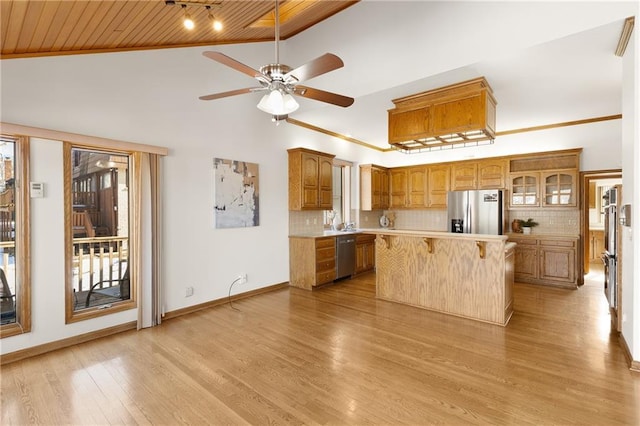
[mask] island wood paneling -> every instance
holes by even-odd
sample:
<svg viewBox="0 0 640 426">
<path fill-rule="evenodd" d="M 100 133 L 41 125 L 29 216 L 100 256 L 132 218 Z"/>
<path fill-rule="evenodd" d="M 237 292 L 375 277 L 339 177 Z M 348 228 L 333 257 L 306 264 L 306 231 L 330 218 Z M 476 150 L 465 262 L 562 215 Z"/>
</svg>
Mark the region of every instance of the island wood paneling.
<svg viewBox="0 0 640 426">
<path fill-rule="evenodd" d="M 512 250 L 508 253 L 509 257 L 505 259 L 505 240 L 482 240 L 485 254 L 484 258 L 480 258 L 480 250 L 474 238 L 447 238 L 444 234 L 439 238 L 430 235 L 425 237 L 396 234 L 376 238 L 377 297 L 441 312 L 502 325 L 507 323 L 512 311 L 512 301 L 511 289 L 505 288 L 513 286 L 513 255 Z M 430 254 L 425 238 L 429 238 L 432 249 Z"/>
</svg>

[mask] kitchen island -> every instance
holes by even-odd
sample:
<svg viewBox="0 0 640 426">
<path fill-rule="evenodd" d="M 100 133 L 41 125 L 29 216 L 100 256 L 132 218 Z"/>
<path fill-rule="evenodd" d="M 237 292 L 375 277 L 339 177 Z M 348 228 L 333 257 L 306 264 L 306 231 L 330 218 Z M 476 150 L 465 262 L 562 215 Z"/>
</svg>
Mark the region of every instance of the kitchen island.
<svg viewBox="0 0 640 426">
<path fill-rule="evenodd" d="M 394 230 L 381 229 L 364 231 L 376 234 L 376 294 L 378 298 L 453 315 L 504 326 L 508 323 L 513 311 L 514 251 L 516 244 L 507 242 L 507 236 L 472 234 L 458 234 L 441 232 Z"/>
</svg>

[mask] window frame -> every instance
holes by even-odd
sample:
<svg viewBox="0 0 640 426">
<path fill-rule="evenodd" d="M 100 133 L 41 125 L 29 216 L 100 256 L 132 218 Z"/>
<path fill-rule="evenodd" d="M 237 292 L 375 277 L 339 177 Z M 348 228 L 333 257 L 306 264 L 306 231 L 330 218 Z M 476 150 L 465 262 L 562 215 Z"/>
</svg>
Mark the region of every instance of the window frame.
<svg viewBox="0 0 640 426">
<path fill-rule="evenodd" d="M 30 139 L 26 136 L 2 135 L 14 141 L 15 145 L 14 170 L 15 184 L 15 228 L 16 296 L 16 322 L 8 324 L 0 325 L 0 338 L 29 333 L 31 329 L 31 287 L 30 264 L 30 199 L 28 194 L 29 180 Z"/>
<path fill-rule="evenodd" d="M 137 308 L 137 288 L 140 253 L 139 249 L 141 234 L 139 223 L 141 201 L 139 196 L 141 182 L 139 170 L 140 156 L 136 151 L 123 150 L 101 145 L 92 145 L 64 142 L 63 149 L 65 236 L 65 320 L 66 324 L 87 320 Z M 73 166 L 72 149 L 79 149 L 125 155 L 129 156 L 128 184 L 129 182 L 129 236 L 129 251 L 128 262 L 130 282 L 130 299 L 122 301 L 114 302 L 109 305 L 96 306 L 74 311 L 75 301 L 73 289 L 73 275 L 72 271 L 73 259 L 72 190 Z"/>
</svg>

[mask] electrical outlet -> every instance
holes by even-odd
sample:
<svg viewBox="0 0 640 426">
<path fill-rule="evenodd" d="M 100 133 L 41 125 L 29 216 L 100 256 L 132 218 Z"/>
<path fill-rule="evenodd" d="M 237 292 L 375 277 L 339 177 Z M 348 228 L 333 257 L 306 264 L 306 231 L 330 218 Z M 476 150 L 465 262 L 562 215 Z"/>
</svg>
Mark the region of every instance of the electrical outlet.
<svg viewBox="0 0 640 426">
<path fill-rule="evenodd" d="M 247 274 L 245 273 L 240 273 L 237 278 L 238 284 L 244 284 L 248 281 Z"/>
<path fill-rule="evenodd" d="M 194 288 L 191 286 L 187 287 L 186 288 L 186 292 L 185 297 L 189 297 L 193 296 L 194 292 Z"/>
</svg>

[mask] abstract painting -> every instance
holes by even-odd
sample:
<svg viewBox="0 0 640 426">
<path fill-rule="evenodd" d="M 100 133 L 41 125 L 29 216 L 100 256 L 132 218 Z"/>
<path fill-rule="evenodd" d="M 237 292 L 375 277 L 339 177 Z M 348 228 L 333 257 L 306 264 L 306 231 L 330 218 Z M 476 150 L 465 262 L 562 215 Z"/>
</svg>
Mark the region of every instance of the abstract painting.
<svg viewBox="0 0 640 426">
<path fill-rule="evenodd" d="M 259 167 L 256 163 L 214 158 L 214 220 L 215 228 L 231 228 L 259 226 Z"/>
</svg>

